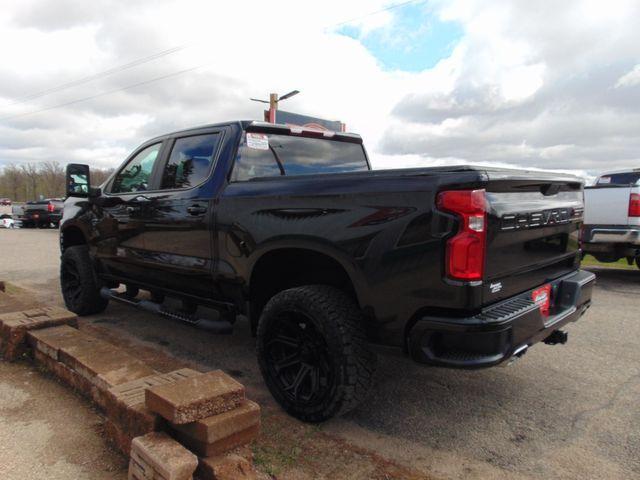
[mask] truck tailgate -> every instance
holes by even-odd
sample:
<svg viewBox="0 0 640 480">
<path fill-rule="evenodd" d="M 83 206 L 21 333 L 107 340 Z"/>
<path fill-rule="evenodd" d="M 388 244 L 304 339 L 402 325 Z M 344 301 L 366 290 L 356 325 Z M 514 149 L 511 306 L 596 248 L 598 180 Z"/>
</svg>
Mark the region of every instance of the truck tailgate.
<svg viewBox="0 0 640 480">
<path fill-rule="evenodd" d="M 500 171 L 488 171 L 489 181 L 486 194 L 488 203 L 488 224 L 483 303 L 488 304 L 527 290 L 575 270 L 578 262 L 578 233 L 584 210 L 582 182 L 575 177 L 529 172 L 525 175 Z"/>
<path fill-rule="evenodd" d="M 629 221 L 628 211 L 631 186 L 607 185 L 586 188 L 584 193 L 585 201 L 585 216 L 584 223 L 588 225 L 627 225 Z"/>
</svg>

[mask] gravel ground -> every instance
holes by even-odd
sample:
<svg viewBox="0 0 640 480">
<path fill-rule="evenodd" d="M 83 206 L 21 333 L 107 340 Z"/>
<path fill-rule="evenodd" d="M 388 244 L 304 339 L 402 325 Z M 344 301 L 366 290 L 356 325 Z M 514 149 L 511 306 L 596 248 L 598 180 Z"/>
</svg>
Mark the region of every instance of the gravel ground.
<svg viewBox="0 0 640 480">
<path fill-rule="evenodd" d="M 102 419 L 88 404 L 76 396 L 68 389 L 36 371 L 29 364 L 0 362 L 0 459 L 0 477 L 4 480 L 124 480 L 126 476 L 126 460 L 106 446 L 100 434 Z"/>
<path fill-rule="evenodd" d="M 369 400 L 348 416 L 328 422 L 320 428 L 323 432 L 435 478 L 574 479 L 596 478 L 619 479 L 640 478 L 640 350 L 638 346 L 640 327 L 637 317 L 640 271 L 593 268 L 598 277 L 593 306 L 583 319 L 569 327 L 570 337 L 566 346 L 538 345 L 512 366 L 472 372 L 422 367 L 396 354 L 381 353 L 376 385 Z M 205 368 L 222 368 L 234 373 L 249 387 L 259 401 L 271 404 L 257 369 L 253 341 L 244 322 L 240 322 L 233 336 L 217 336 L 117 305 L 112 305 L 102 314 L 88 318 L 93 325 L 162 350 L 178 358 L 197 363 Z M 58 256 L 56 231 L 38 230 L 0 231 L 4 278 L 36 291 L 39 299 L 60 303 L 57 280 Z"/>
</svg>

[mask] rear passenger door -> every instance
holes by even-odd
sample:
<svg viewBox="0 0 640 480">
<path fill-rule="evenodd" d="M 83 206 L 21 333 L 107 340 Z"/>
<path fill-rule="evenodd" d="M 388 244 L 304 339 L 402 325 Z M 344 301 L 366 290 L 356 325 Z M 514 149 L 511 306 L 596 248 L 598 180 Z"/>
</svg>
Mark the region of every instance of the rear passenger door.
<svg viewBox="0 0 640 480">
<path fill-rule="evenodd" d="M 214 214 L 213 190 L 210 181 L 222 141 L 224 128 L 169 138 L 167 147 L 168 151 L 163 164 L 159 191 L 153 194 L 152 208 L 146 221 L 144 240 L 148 265 L 154 270 L 151 274 L 154 284 L 164 289 L 175 290 L 200 297 L 211 298 L 216 296 L 212 279 L 213 256 L 212 237 Z"/>
</svg>

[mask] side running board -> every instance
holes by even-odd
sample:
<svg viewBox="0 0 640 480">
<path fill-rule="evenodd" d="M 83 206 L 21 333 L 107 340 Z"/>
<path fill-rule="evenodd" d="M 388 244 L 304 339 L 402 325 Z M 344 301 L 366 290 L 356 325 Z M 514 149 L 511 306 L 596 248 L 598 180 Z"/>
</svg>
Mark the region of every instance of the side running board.
<svg viewBox="0 0 640 480">
<path fill-rule="evenodd" d="M 101 296 L 106 299 L 114 300 L 146 311 L 160 315 L 170 319 L 180 321 L 189 325 L 209 331 L 216 334 L 231 334 L 233 331 L 233 324 L 227 320 L 221 319 L 216 320 L 204 318 L 199 318 L 193 315 L 169 309 L 158 303 L 148 300 L 141 300 L 134 298 L 128 297 L 104 286 L 100 292 Z"/>
</svg>

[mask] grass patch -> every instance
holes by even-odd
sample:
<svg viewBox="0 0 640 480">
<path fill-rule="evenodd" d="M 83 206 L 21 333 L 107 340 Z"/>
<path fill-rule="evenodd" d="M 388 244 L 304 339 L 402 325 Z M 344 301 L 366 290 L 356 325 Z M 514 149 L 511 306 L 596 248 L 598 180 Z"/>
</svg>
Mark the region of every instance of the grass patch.
<svg viewBox="0 0 640 480">
<path fill-rule="evenodd" d="M 635 263 L 629 266 L 625 258 L 620 259 L 616 262 L 612 262 L 608 263 L 600 262 L 591 255 L 587 254 L 582 261 L 582 266 L 596 266 L 609 268 L 632 269 L 632 270 L 637 269 Z"/>
<path fill-rule="evenodd" d="M 302 447 L 298 446 L 282 445 L 278 446 L 262 445 L 257 444 L 253 446 L 254 460 L 255 464 L 262 470 L 272 476 L 276 477 L 282 473 L 282 471 L 292 467 L 296 465 L 302 452 Z"/>
<path fill-rule="evenodd" d="M 24 290 L 10 283 L 5 281 L 5 293 L 11 295 L 15 295 L 20 293 Z"/>
</svg>

